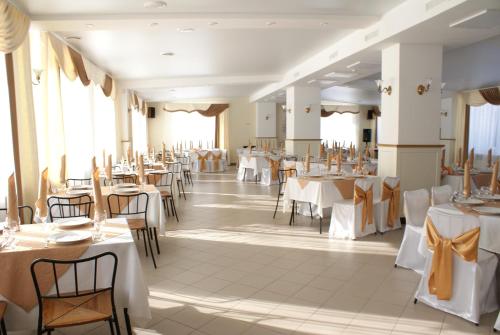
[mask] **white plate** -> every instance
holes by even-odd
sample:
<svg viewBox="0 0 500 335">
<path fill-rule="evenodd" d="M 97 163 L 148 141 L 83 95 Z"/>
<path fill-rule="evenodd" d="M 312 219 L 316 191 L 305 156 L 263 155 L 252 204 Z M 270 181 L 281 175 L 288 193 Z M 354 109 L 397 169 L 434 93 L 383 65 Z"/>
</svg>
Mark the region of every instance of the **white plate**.
<svg viewBox="0 0 500 335">
<path fill-rule="evenodd" d="M 68 195 L 87 195 L 91 192 L 88 190 L 77 189 L 75 190 L 67 190 L 66 193 Z"/>
<path fill-rule="evenodd" d="M 479 199 L 471 198 L 467 199 L 457 199 L 456 198 L 455 203 L 465 205 L 473 205 L 471 206 L 479 205 L 483 205 L 484 203 L 484 201 Z"/>
<path fill-rule="evenodd" d="M 139 188 L 135 187 L 136 188 L 122 188 L 118 190 L 117 191 L 118 194 L 130 194 L 137 193 L 139 192 Z"/>
<path fill-rule="evenodd" d="M 136 184 L 132 183 L 123 183 L 115 185 L 116 188 L 136 188 L 137 186 Z"/>
<path fill-rule="evenodd" d="M 479 194 L 475 196 L 478 197 L 476 198 L 486 201 L 500 201 L 500 194 L 490 195 L 486 194 L 482 195 Z"/>
<path fill-rule="evenodd" d="M 89 231 L 68 231 L 66 232 L 62 232 L 53 234 L 49 236 L 49 240 L 57 244 L 72 244 L 81 242 L 86 240 L 92 238 L 92 233 Z"/>
<path fill-rule="evenodd" d="M 475 211 L 482 215 L 500 215 L 500 208 L 494 207 L 481 207 L 483 206 L 476 208 Z"/>
<path fill-rule="evenodd" d="M 75 218 L 67 218 L 59 219 L 55 221 L 59 228 L 72 228 L 88 224 L 92 222 L 91 218 L 77 217 Z"/>
</svg>

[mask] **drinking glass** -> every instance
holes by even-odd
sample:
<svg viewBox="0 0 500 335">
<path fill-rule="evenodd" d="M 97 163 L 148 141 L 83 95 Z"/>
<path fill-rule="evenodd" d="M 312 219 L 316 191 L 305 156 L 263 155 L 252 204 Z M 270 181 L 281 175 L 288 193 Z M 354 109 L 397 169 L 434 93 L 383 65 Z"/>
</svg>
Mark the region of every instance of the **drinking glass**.
<svg viewBox="0 0 500 335">
<path fill-rule="evenodd" d="M 101 213 L 97 211 L 94 212 L 94 232 L 93 237 L 94 241 L 98 242 L 103 240 L 102 226 L 106 223 L 107 214 L 105 210 Z"/>
</svg>

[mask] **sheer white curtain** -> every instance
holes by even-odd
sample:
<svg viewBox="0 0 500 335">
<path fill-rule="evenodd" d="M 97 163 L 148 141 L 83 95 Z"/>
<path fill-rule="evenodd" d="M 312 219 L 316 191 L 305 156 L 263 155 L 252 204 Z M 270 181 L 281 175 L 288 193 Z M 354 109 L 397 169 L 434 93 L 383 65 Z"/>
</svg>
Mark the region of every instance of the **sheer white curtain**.
<svg viewBox="0 0 500 335">
<path fill-rule="evenodd" d="M 359 114 L 345 113 L 342 114 L 336 113 L 328 117 L 322 117 L 321 120 L 320 133 L 321 131 L 321 139 L 328 140 L 329 144 L 334 140 L 341 143 L 345 142 L 348 146 L 351 142 L 359 148 L 358 138 L 359 130 Z"/>
<path fill-rule="evenodd" d="M 92 89 L 93 116 L 94 132 L 94 152 L 96 156 L 97 162 L 102 161 L 102 152 L 104 149 L 107 155 L 111 154 L 116 162 L 119 159 L 116 156 L 116 123 L 114 102 L 112 98 L 105 96 L 100 86 L 91 84 L 89 85 Z"/>
<path fill-rule="evenodd" d="M 0 166 L 0 207 L 5 207 L 5 200 L 7 193 L 7 181 L 9 176 L 13 173 L 15 169 L 14 165 L 10 115 L 9 94 L 7 81 L 5 61 L 5 55 L 0 52 L 0 156 L 2 160 Z"/>
<path fill-rule="evenodd" d="M 131 112 L 132 114 L 132 134 L 134 149 L 140 153 L 147 153 L 147 141 L 148 137 L 147 130 L 147 119 L 146 121 L 147 116 L 142 114 L 139 110 L 135 109 Z"/>
<path fill-rule="evenodd" d="M 485 155 L 491 147 L 494 155 L 500 155 L 500 106 L 485 104 L 480 106 L 470 106 L 469 133 L 469 148 L 474 148 L 475 152 L 480 155 Z"/>
</svg>

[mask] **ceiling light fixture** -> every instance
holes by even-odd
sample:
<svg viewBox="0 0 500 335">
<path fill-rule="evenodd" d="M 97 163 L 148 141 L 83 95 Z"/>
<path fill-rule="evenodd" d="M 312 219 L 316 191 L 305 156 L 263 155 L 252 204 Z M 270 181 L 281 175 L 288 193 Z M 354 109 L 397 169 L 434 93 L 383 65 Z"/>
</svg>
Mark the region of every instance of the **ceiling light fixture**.
<svg viewBox="0 0 500 335">
<path fill-rule="evenodd" d="M 316 82 L 316 79 L 312 79 L 306 82 L 309 84 L 313 84 L 312 83 Z"/>
<path fill-rule="evenodd" d="M 175 89 L 171 89 L 170 88 L 169 93 L 173 94 L 177 91 Z"/>
<path fill-rule="evenodd" d="M 160 55 L 164 56 L 172 56 L 176 55 L 172 52 L 165 52 Z"/>
<path fill-rule="evenodd" d="M 67 40 L 81 40 L 81 37 L 77 36 L 68 36 L 64 38 Z"/>
<path fill-rule="evenodd" d="M 338 72 L 332 72 L 327 74 L 326 73 L 325 77 L 330 78 L 350 78 L 355 76 L 355 74 L 354 73 Z"/>
<path fill-rule="evenodd" d="M 144 2 L 144 8 L 154 9 L 163 8 L 167 7 L 167 3 L 164 1 L 148 1 Z"/>
<path fill-rule="evenodd" d="M 330 23 L 328 22 L 321 22 L 320 25 L 322 26 L 326 26 Z"/>
<path fill-rule="evenodd" d="M 177 28 L 177 31 L 183 33 L 188 33 L 193 32 L 196 30 L 193 28 Z"/>
<path fill-rule="evenodd" d="M 208 22 L 210 23 L 207 25 L 212 26 L 218 25 L 218 22 L 214 21 L 210 22 Z"/>
<path fill-rule="evenodd" d="M 85 24 L 86 28 L 90 29 L 94 28 L 94 24 L 86 24 L 86 26 Z"/>
<path fill-rule="evenodd" d="M 267 26 L 271 26 L 276 25 L 276 22 L 274 21 L 268 21 L 270 22 L 266 22 L 266 24 Z"/>
<path fill-rule="evenodd" d="M 157 22 L 152 22 L 152 24 L 151 22 L 149 26 L 151 27 L 155 27 L 159 25 L 159 23 Z"/>
</svg>

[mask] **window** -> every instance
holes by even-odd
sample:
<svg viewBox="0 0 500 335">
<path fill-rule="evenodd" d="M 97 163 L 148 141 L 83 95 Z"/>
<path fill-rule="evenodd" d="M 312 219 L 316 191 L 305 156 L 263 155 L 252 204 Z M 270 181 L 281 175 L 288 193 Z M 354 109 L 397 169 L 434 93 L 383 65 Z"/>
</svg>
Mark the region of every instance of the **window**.
<svg viewBox="0 0 500 335">
<path fill-rule="evenodd" d="M 146 116 L 136 109 L 130 112 L 132 113 L 132 134 L 134 149 L 140 153 L 148 153 L 147 146 L 147 123 Z"/>
<path fill-rule="evenodd" d="M 101 156 L 102 158 L 102 151 L 105 150 L 107 155 L 112 154 L 116 162 L 120 158 L 116 156 L 116 128 L 115 107 L 113 99 L 105 96 L 100 86 L 92 83 L 90 85 L 92 92 L 92 104 L 94 128 L 94 152 L 98 163 Z"/>
<path fill-rule="evenodd" d="M 348 146 L 351 142 L 359 148 L 358 138 L 359 130 L 359 114 L 345 113 L 341 114 L 335 113 L 328 117 L 322 117 L 320 129 L 321 135 L 321 139 L 326 141 L 330 144 L 332 140 L 343 143 Z"/>
<path fill-rule="evenodd" d="M 468 145 L 469 149 L 474 148 L 475 153 L 482 155 L 486 155 L 489 149 L 492 147 L 493 155 L 500 155 L 500 106 L 488 104 L 486 104 L 479 106 L 471 106 L 469 116 L 469 141 Z"/>
<path fill-rule="evenodd" d="M 2 157 L 2 162 L 0 165 L 0 207 L 5 206 L 5 201 L 7 194 L 7 185 L 8 177 L 15 171 L 13 153 L 10 113 L 9 94 L 7 79 L 5 60 L 5 55 L 0 52 L 0 144 L 0 157 Z"/>
</svg>

